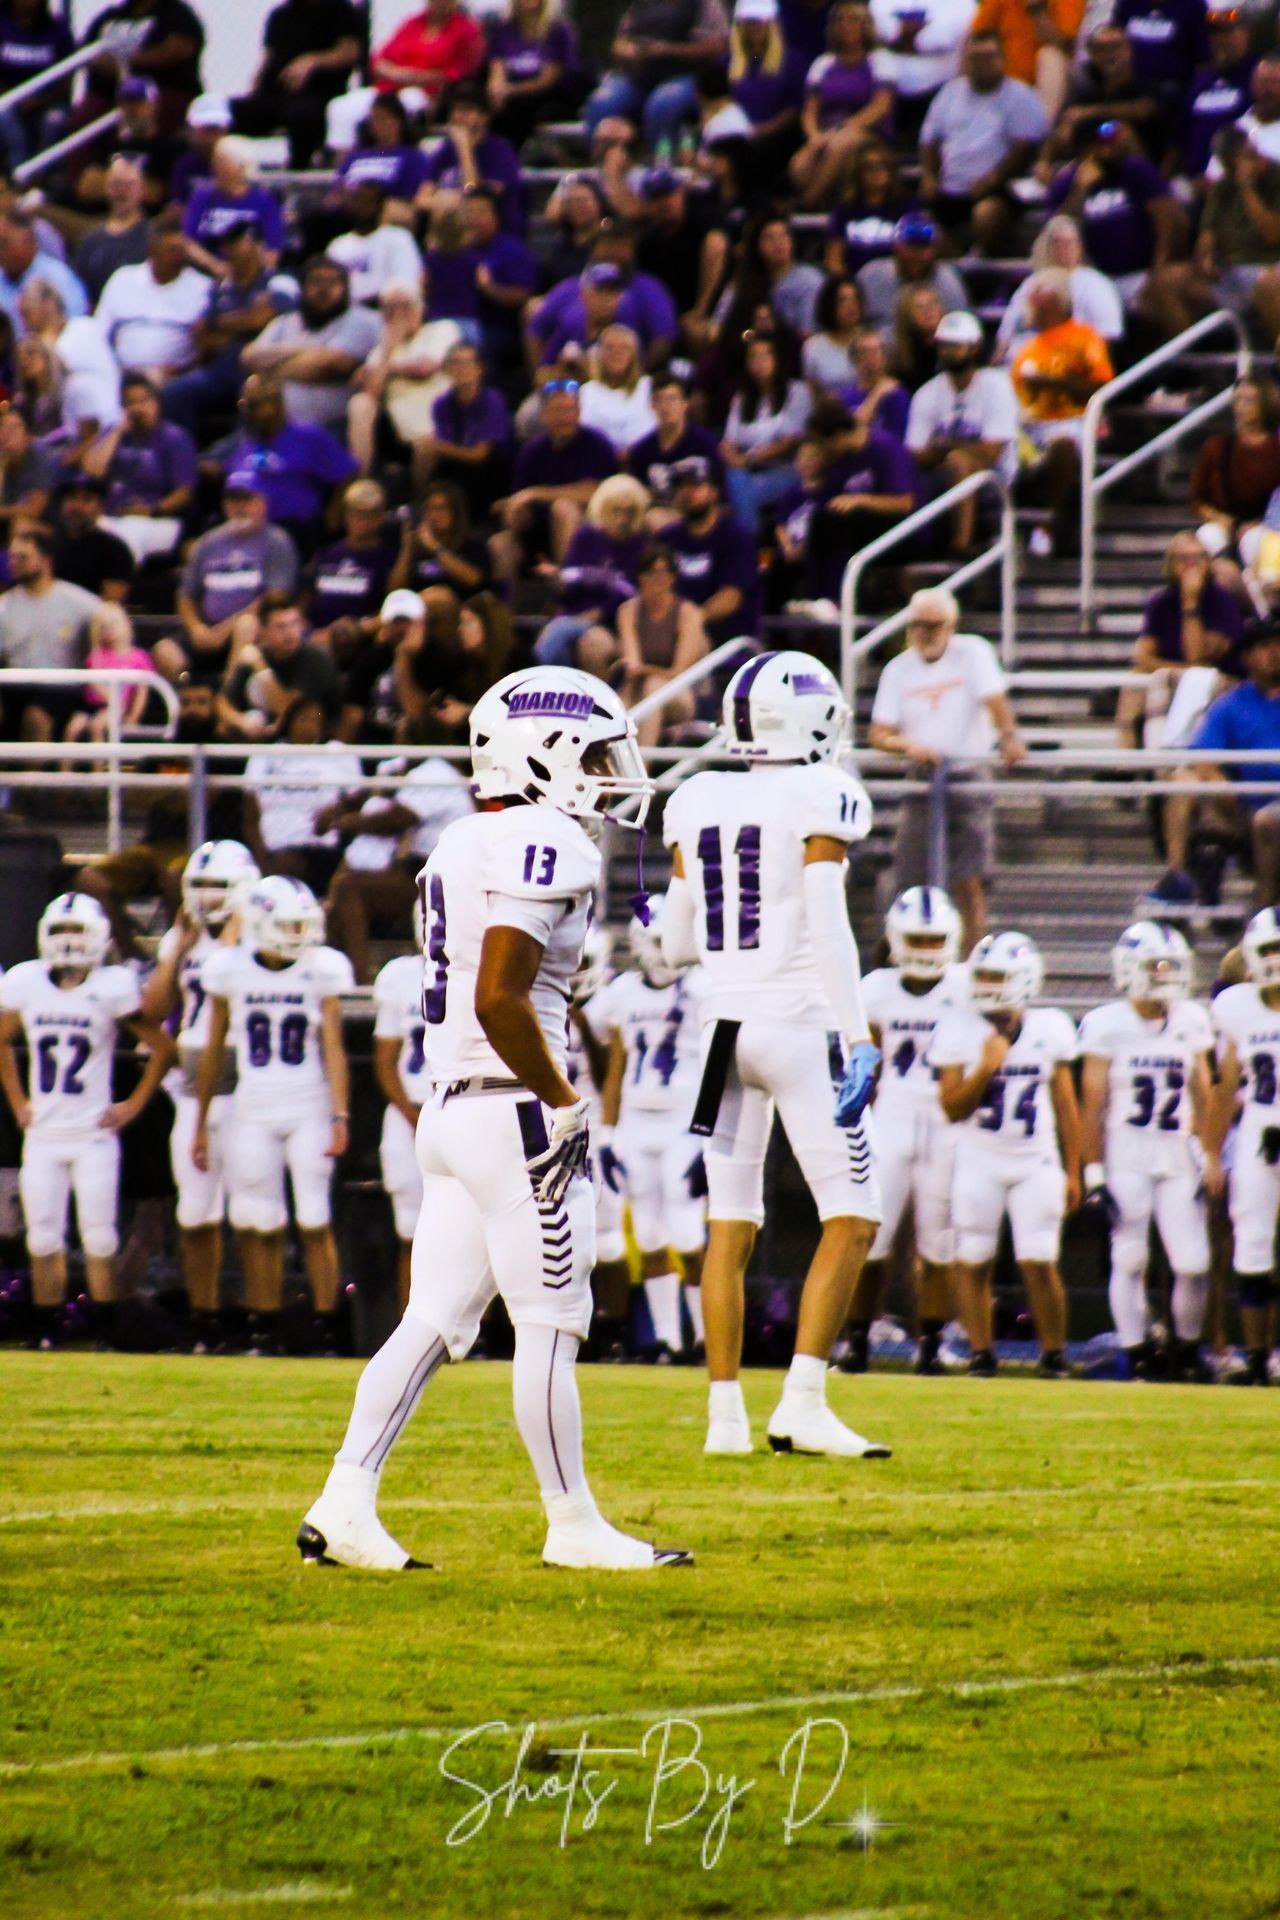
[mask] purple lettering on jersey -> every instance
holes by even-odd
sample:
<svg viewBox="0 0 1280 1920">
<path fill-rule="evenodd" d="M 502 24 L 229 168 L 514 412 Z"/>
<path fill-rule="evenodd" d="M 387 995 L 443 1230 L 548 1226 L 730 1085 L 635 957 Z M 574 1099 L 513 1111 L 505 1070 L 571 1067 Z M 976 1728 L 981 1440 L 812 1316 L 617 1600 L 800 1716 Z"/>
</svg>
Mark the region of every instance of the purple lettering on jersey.
<svg viewBox="0 0 1280 1920">
<path fill-rule="evenodd" d="M 513 717 L 529 717 L 542 716 L 587 719 L 593 715 L 595 704 L 591 695 L 568 690 L 548 689 L 537 689 L 529 692 L 514 692 L 508 702 L 508 712 Z"/>
</svg>

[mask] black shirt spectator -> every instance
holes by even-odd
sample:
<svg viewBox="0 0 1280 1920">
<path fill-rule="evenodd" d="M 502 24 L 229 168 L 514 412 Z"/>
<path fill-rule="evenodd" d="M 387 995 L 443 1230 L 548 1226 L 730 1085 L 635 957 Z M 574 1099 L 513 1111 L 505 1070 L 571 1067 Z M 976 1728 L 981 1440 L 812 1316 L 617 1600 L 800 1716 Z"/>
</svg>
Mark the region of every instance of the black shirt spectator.
<svg viewBox="0 0 1280 1920">
<path fill-rule="evenodd" d="M 75 474 L 67 485 L 59 507 L 54 550 L 54 575 L 108 600 L 122 603 L 129 597 L 134 577 L 134 558 L 125 542 L 99 525 L 103 509 L 104 482 L 86 474 Z"/>
<path fill-rule="evenodd" d="M 291 166 L 304 169 L 324 142 L 324 115 L 327 102 L 345 89 L 350 75 L 362 56 L 367 38 L 365 15 L 347 0 L 285 0 L 268 15 L 263 36 L 263 54 L 250 93 L 233 102 L 235 130 L 257 138 L 283 128 L 289 136 Z"/>
<path fill-rule="evenodd" d="M 758 576 L 756 547 L 752 536 L 721 501 L 719 488 L 706 461 L 696 457 L 682 462 L 675 475 L 678 518 L 660 529 L 659 539 L 675 554 L 680 593 L 701 608 L 709 642 L 714 646 L 738 635 L 754 633 L 758 612 Z"/>
</svg>

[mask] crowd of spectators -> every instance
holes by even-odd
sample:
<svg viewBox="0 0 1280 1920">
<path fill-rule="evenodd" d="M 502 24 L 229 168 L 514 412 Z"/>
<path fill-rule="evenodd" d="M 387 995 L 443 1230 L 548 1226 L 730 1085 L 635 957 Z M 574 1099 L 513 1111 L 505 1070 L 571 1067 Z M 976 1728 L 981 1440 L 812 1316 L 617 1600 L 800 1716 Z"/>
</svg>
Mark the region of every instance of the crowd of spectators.
<svg viewBox="0 0 1280 1920">
<path fill-rule="evenodd" d="M 304 738 L 338 764 L 359 744 L 458 744 L 484 686 L 521 659 L 575 662 L 611 678 L 643 712 L 643 737 L 694 737 L 710 711 L 701 692 L 653 696 L 721 641 L 757 636 L 760 613 L 787 612 L 823 651 L 848 557 L 927 498 L 988 469 L 1017 487 L 1032 556 L 1071 555 L 1079 540 L 1080 432 L 1087 400 L 1125 361 L 1224 303 L 1270 348 L 1280 325 L 1280 61 L 1274 11 L 1158 0 L 680 0 L 631 0 L 596 72 L 557 0 L 431 0 L 378 46 L 351 0 L 283 0 L 270 15 L 250 89 L 238 98 L 203 91 L 201 10 L 183 0 L 119 0 L 88 29 L 103 49 L 76 80 L 0 115 L 8 166 L 110 110 L 120 118 L 24 193 L 0 179 L 0 664 L 28 668 L 144 660 L 208 714 L 211 736 L 253 749 Z M 1135 663 L 1153 687 L 1121 703 L 1121 740 L 1154 739 L 1185 672 L 1204 669 L 1206 702 L 1244 672 L 1244 622 L 1280 599 L 1280 401 L 1263 379 L 1240 383 L 1232 429 L 1203 448 L 1190 491 L 1194 520 L 1145 619 Z M 5 685 L 2 735 L 21 742 L 101 738 L 101 689 Z M 66 53 L 71 35 L 50 0 L 0 0 L 0 92 Z M 338 806 L 326 800 L 300 844 L 327 887 L 357 826 L 346 774 Z M 330 906 L 359 953 L 362 917 L 399 909 L 396 884 L 343 881 Z M 970 495 L 925 546 L 965 557 L 984 539 L 982 500 Z M 286 193 L 260 158 L 273 136 L 293 169 L 328 169 Z"/>
</svg>

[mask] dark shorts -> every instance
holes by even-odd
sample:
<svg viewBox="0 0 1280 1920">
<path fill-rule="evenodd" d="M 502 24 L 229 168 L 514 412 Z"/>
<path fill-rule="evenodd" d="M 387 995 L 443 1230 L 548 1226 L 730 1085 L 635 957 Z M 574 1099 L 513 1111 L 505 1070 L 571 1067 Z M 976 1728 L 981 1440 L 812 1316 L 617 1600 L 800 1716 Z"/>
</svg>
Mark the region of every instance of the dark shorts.
<svg viewBox="0 0 1280 1920">
<path fill-rule="evenodd" d="M 55 685 L 42 685 L 38 683 L 0 682 L 0 713 L 3 717 L 2 736 L 11 740 L 21 740 L 24 720 L 30 710 L 39 710 L 49 717 L 56 738 L 62 736 L 70 720 L 84 709 L 85 688 L 81 686 Z"/>
<path fill-rule="evenodd" d="M 947 871 L 945 884 L 972 879 L 989 880 L 994 867 L 995 835 L 995 796 L 990 781 L 953 782 L 947 790 Z M 894 880 L 897 891 L 929 882 L 929 796 L 912 794 L 903 800 L 898 819 L 894 856 Z"/>
<path fill-rule="evenodd" d="M 948 229 L 962 228 L 972 219 L 975 202 L 966 194 L 939 194 L 928 210 L 942 227 Z M 981 196 L 984 201 L 995 199 L 1002 201 L 1015 213 L 1019 210 L 1019 202 L 1006 188 L 1000 188 Z"/>
</svg>

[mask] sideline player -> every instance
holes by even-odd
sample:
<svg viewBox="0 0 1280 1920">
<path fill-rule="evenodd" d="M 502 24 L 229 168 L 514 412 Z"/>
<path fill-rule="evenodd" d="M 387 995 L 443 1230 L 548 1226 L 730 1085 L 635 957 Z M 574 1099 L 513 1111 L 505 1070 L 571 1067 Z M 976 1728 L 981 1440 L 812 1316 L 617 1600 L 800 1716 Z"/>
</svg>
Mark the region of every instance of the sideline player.
<svg viewBox="0 0 1280 1920">
<path fill-rule="evenodd" d="M 210 1003 L 206 1043 L 197 1074 L 197 1117 L 191 1152 L 197 1169 L 208 1171 L 211 1161 L 211 1109 L 221 1083 L 228 1037 L 235 1052 L 236 1084 L 229 1117 L 227 1167 L 230 1218 L 241 1249 L 252 1351 L 275 1351 L 284 1280 L 287 1169 L 314 1309 L 320 1321 L 322 1346 L 334 1351 L 333 1319 L 339 1295 L 338 1255 L 331 1227 L 331 1174 L 348 1145 L 348 1075 L 339 996 L 355 983 L 348 958 L 323 944 L 324 914 L 307 885 L 287 876 L 267 876 L 235 895 L 235 910 L 243 917 L 240 945 L 216 948 L 203 965 L 201 983 Z"/>
<path fill-rule="evenodd" d="M 983 937 L 968 963 L 969 1004 L 950 1011 L 939 1023 L 928 1058 L 939 1074 L 939 1098 L 947 1119 L 956 1124 L 952 1201 L 957 1296 L 972 1351 L 969 1372 L 982 1377 L 994 1375 L 992 1273 L 1002 1220 L 1007 1212 L 1042 1351 L 1038 1371 L 1047 1378 L 1068 1378 L 1066 1301 L 1057 1264 L 1063 1217 L 1080 1200 L 1080 1124 L 1072 1068 L 1079 1049 L 1075 1024 L 1059 1009 L 1031 1007 L 1043 983 L 1043 962 L 1034 942 L 1017 930 Z"/>
<path fill-rule="evenodd" d="M 690 1556 L 626 1536 L 601 1517 L 585 1478 L 575 1361 L 590 1321 L 595 1205 L 588 1177 L 586 1107 L 565 1076 L 565 1011 L 571 979 L 580 964 L 601 857 L 584 827 L 612 807 L 644 808 L 652 790 L 626 710 L 605 683 L 577 670 L 543 667 L 510 674 L 481 696 L 469 718 L 477 798 L 498 805 L 447 826 L 419 879 L 426 915 L 426 1055 L 435 1091 L 418 1122 L 417 1149 L 425 1194 L 413 1251 L 410 1300 L 402 1323 L 362 1372 L 347 1433 L 322 1493 L 299 1527 L 298 1545 L 304 1559 L 390 1571 L 418 1566 L 382 1525 L 375 1509 L 380 1471 L 430 1379 L 447 1360 L 466 1356 L 490 1300 L 500 1291 L 516 1332 L 512 1395 L 517 1425 L 537 1476 L 548 1521 L 543 1562 L 566 1567 L 640 1570 L 687 1562 Z"/>
<path fill-rule="evenodd" d="M 163 1023 L 180 1009 L 177 1037 L 178 1064 L 170 1088 L 175 1115 L 170 1137 L 171 1166 L 176 1187 L 181 1266 L 197 1351 L 208 1351 L 217 1341 L 225 1189 L 226 1129 L 235 1079 L 235 1060 L 228 1050 L 208 1122 L 209 1162 L 207 1170 L 196 1168 L 191 1153 L 197 1122 L 196 1075 L 207 1037 L 208 1007 L 200 972 L 212 952 L 234 934 L 232 895 L 237 887 L 257 881 L 260 873 L 248 849 L 234 839 L 205 842 L 189 857 L 182 878 L 182 908 L 161 942 L 156 966 L 142 993 L 143 1016 Z"/>
<path fill-rule="evenodd" d="M 1234 1239 L 1234 1264 L 1247 1366 L 1244 1384 L 1268 1385 L 1268 1361 L 1275 1337 L 1275 1241 L 1280 1208 L 1280 913 L 1267 907 L 1250 920 L 1242 941 L 1247 982 L 1225 988 L 1212 1002 L 1211 1015 L 1218 1034 L 1219 1075 L 1213 1145 L 1221 1150 L 1239 1102 L 1242 1108 L 1231 1168 L 1229 1207 Z"/>
<path fill-rule="evenodd" d="M 1110 1304 L 1115 1328 L 1137 1378 L 1151 1372 L 1146 1279 L 1150 1227 L 1153 1217 L 1174 1277 L 1171 1304 L 1177 1346 L 1175 1368 L 1184 1377 L 1197 1378 L 1211 1263 L 1204 1194 L 1216 1197 L 1222 1190 L 1222 1167 L 1213 1143 L 1213 1028 L 1207 1008 L 1191 999 L 1192 956 L 1180 932 L 1146 920 L 1129 926 L 1112 949 L 1113 977 L 1119 997 L 1085 1014 L 1078 1035 L 1083 1059 L 1081 1113 L 1085 1203 L 1104 1209 L 1111 1222 Z"/>
<path fill-rule="evenodd" d="M 951 1179 L 952 1135 L 940 1111 L 934 1074 L 926 1059 L 937 1023 L 947 1009 L 964 1001 L 967 993 L 965 970 L 957 964 L 961 917 L 943 889 L 920 885 L 898 895 L 885 920 L 892 965 L 872 971 L 864 981 L 864 1000 L 873 1040 L 883 1057 L 873 1105 L 882 1201 L 882 1222 L 855 1290 L 849 1328 L 851 1371 L 866 1371 L 869 1328 L 880 1306 L 887 1262 L 908 1203 L 912 1208 L 920 1268 L 918 1311 L 920 1334 L 914 1370 L 924 1375 L 941 1372 L 937 1349 L 951 1309 Z"/>
<path fill-rule="evenodd" d="M 604 1182 L 628 1200 L 659 1360 L 671 1360 L 683 1350 L 680 1280 L 674 1255 L 679 1257 L 696 1345 L 703 1342 L 700 1284 L 705 1232 L 703 1159 L 688 1131 L 700 1080 L 701 1004 L 706 985 L 700 970 L 671 968 L 662 957 L 660 937 L 666 899 L 657 894 L 649 899 L 650 923 L 633 918 L 628 935 L 637 967 L 620 973 L 591 1006 L 593 1024 L 610 1035 L 609 1067 L 602 1099 L 603 1125 L 596 1139 Z"/>
<path fill-rule="evenodd" d="M 430 1090 L 424 1050 L 423 973 L 421 928 L 419 923 L 419 953 L 399 956 L 384 964 L 373 985 L 375 1012 L 373 1065 L 376 1082 L 387 1100 L 380 1141 L 380 1162 L 383 1184 L 391 1202 L 397 1240 L 397 1311 L 403 1315 L 409 1296 L 411 1250 L 422 1200 L 422 1182 L 415 1151 L 415 1133 L 420 1112 Z M 421 917 L 415 908 L 415 924 Z"/>
<path fill-rule="evenodd" d="M 39 1345 L 51 1345 L 67 1282 L 66 1236 L 69 1200 L 74 1197 L 95 1337 L 109 1341 L 114 1329 L 117 1276 L 120 1133 L 143 1111 L 176 1058 L 173 1040 L 161 1025 L 141 1013 L 138 979 L 128 967 L 103 964 L 112 936 L 107 914 L 91 896 L 73 892 L 58 896 L 44 911 L 37 929 L 38 958 L 18 964 L 0 980 L 0 1082 L 24 1138 L 19 1184 L 32 1282 L 32 1334 Z M 111 1102 L 112 1064 L 122 1025 L 149 1051 L 133 1093 L 124 1102 Z M 28 1087 L 23 1086 L 13 1048 L 24 1035 L 28 1052 Z"/>
<path fill-rule="evenodd" d="M 761 654 L 736 672 L 726 690 L 723 709 L 726 752 L 749 763 L 746 774 L 716 771 L 697 773 L 670 797 L 662 830 L 675 855 L 663 931 L 664 955 L 673 966 L 697 958 L 706 971 L 704 1071 L 692 1131 L 710 1136 L 706 1153 L 710 1226 L 702 1280 L 709 1381 L 708 1453 L 748 1453 L 753 1445 L 740 1383 L 745 1273 L 764 1214 L 762 1178 L 775 1107 L 817 1207 L 823 1230 L 802 1291 L 793 1360 L 767 1431 L 773 1449 L 851 1457 L 889 1453 L 842 1424 L 826 1402 L 826 1368 L 881 1213 L 872 1131 L 864 1113 L 879 1056 L 870 1041 L 844 884 L 848 848 L 870 830 L 870 804 L 862 785 L 832 764 L 847 739 L 848 711 L 831 673 L 806 653 Z"/>
<path fill-rule="evenodd" d="M 565 1074 L 576 1095 L 586 1101 L 588 1134 L 592 1144 L 588 1164 L 594 1180 L 596 1253 L 592 1279 L 594 1309 L 587 1351 L 600 1360 L 624 1359 L 628 1352 L 631 1276 L 625 1238 L 623 1197 L 617 1186 L 599 1175 L 599 1148 L 602 1137 L 602 1097 L 608 1071 L 609 1047 L 595 1027 L 596 1010 L 611 981 L 611 941 L 603 929 L 594 925 L 588 929 L 581 962 L 570 983 Z"/>
</svg>

